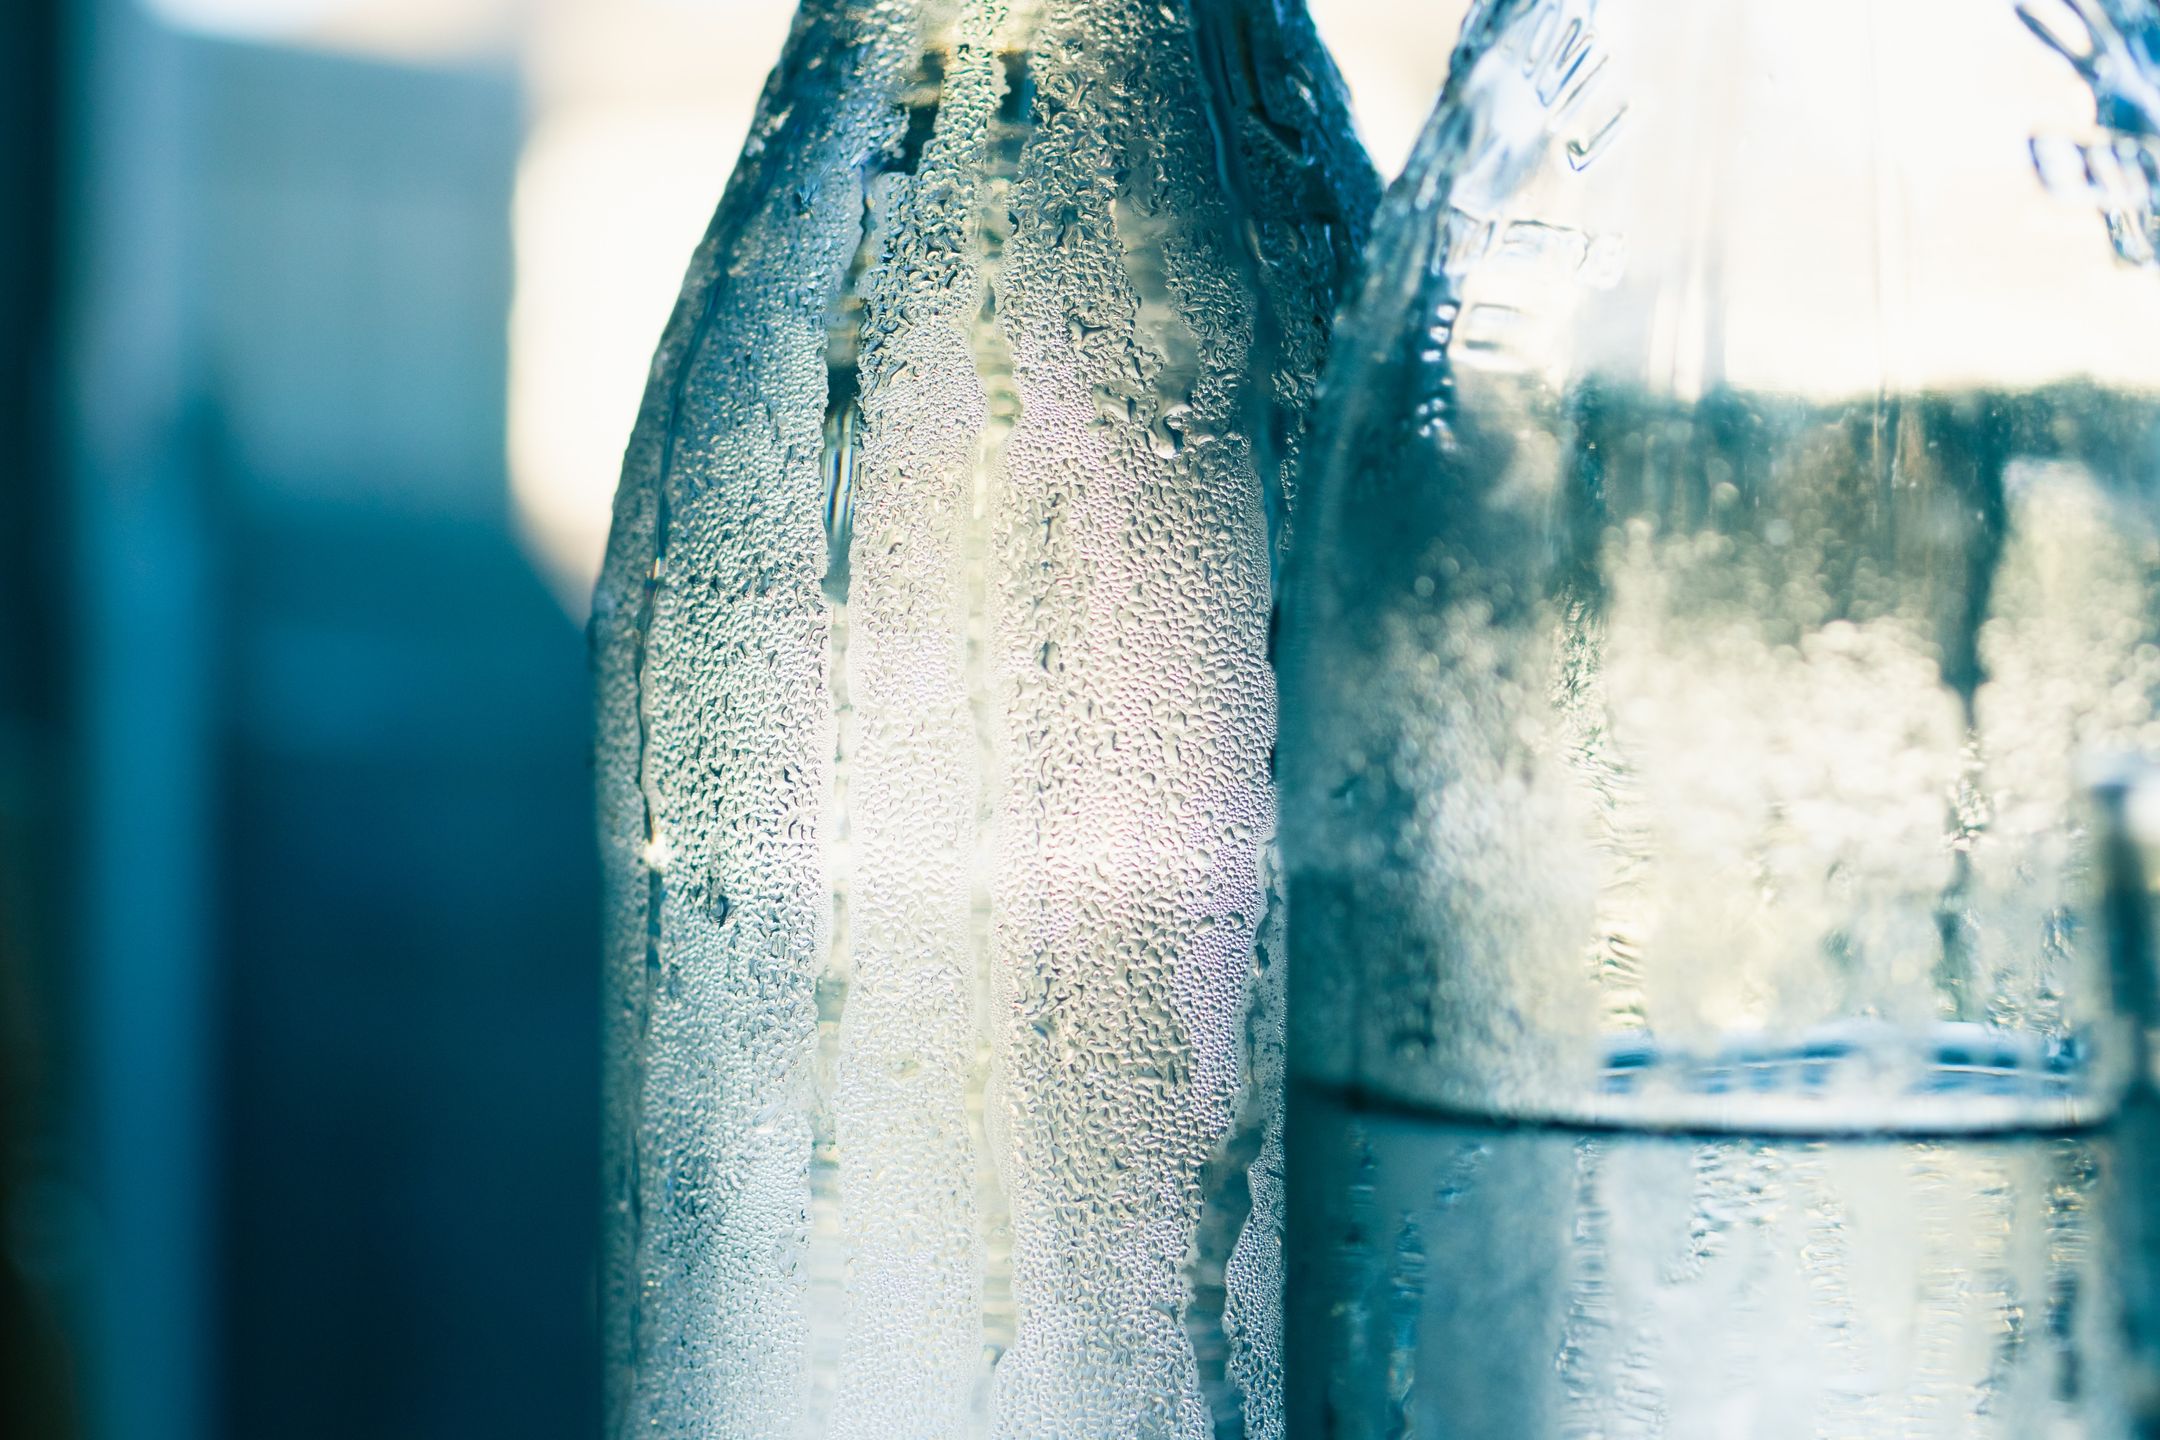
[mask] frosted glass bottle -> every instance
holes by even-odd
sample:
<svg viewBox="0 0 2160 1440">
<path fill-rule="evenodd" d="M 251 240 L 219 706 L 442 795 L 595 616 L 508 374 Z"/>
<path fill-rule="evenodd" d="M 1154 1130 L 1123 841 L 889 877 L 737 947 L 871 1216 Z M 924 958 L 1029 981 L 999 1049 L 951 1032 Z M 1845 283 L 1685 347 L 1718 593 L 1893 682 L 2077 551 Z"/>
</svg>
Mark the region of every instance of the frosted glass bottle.
<svg viewBox="0 0 2160 1440">
<path fill-rule="evenodd" d="M 664 339 L 629 453 L 596 610 L 601 808 L 609 886 L 604 1302 L 611 1434 L 719 1438 L 1280 1436 L 1280 936 L 1273 862 L 1271 592 L 1328 324 L 1377 192 L 1299 0 L 807 0 Z"/>
</svg>

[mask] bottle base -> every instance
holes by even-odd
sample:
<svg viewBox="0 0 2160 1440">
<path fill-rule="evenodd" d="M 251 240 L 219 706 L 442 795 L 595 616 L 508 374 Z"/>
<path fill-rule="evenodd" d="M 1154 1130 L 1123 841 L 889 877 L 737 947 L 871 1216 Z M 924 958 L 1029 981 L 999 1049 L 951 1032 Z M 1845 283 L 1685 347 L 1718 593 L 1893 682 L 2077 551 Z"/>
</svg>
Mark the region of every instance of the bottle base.
<svg viewBox="0 0 2160 1440">
<path fill-rule="evenodd" d="M 2130 1437 L 2151 1366 L 2130 1344 L 2139 1290 L 2141 1151 L 2121 1126 L 2090 1133 L 1848 1139 L 1514 1127 L 1363 1107 L 1293 1090 L 1291 1116 L 1289 1433 L 1347 1440 L 1438 1433 L 1464 1440 L 1521 1436 L 1730 1437 Z"/>
</svg>

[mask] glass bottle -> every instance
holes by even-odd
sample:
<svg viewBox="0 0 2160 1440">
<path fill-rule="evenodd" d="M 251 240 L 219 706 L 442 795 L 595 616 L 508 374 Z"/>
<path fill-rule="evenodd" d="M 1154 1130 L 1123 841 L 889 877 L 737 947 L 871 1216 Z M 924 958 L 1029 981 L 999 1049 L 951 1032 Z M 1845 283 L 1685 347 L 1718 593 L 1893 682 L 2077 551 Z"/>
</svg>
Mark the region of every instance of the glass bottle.
<svg viewBox="0 0 2160 1440">
<path fill-rule="evenodd" d="M 1884 1139 L 1879 1182 L 1754 1187 L 1751 1168 L 1840 1154 L 1804 1138 L 1978 1134 L 2085 1125 L 2113 1112 L 2137 1061 L 2133 1027 L 2094 938 L 2093 866 L 2078 769 L 2086 755 L 2160 747 L 2160 275 L 2153 270 L 2153 178 L 2160 172 L 2145 43 L 2119 23 L 2128 9 L 2065 0 L 1488 0 L 1472 9 L 1441 104 L 1376 223 L 1373 258 L 1332 360 L 1284 631 L 1283 846 L 1290 891 L 1294 1422 L 1331 1435 L 1425 1433 L 1391 1428 L 1392 1385 L 1427 1425 L 1450 1416 L 1435 1351 L 1331 1393 L 1329 1369 L 1361 1364 L 1359 1276 L 1389 1274 L 1398 1252 L 1491 1256 L 1456 1287 L 1505 1283 L 1512 1245 L 1565 1251 L 1545 1277 L 1604 1285 L 1626 1363 L 1570 1368 L 1543 1321 L 1575 1308 L 1565 1285 L 1487 1323 L 1496 1346 L 1611 1419 L 1606 1434 L 1896 1434 L 1945 1371 L 1884 1365 L 1851 1378 L 1865 1424 L 1813 1391 L 1778 1391 L 1784 1364 L 1838 1372 L 1821 1343 L 1842 1332 L 1992 1334 L 1986 1319 L 1958 1331 L 1918 1291 L 1867 1288 L 1868 1244 L 1932 1234 L 1950 1274 L 1996 1245 L 2046 1246 L 2049 1178 L 1999 1182 L 2021 1200 L 1986 1225 L 1939 1226 L 1939 1192 L 1992 1184 L 2013 1152 Z M 2109 1396 L 2090 1391 L 2066 1412 L 2002 1400 L 1997 1420 L 1947 1434 L 2113 1433 Z M 1758 1279 L 1782 1276 L 1787 1326 L 1720 1317 Z M 1725 1248 L 1765 1246 L 1744 1283 L 1693 1285 Z M 1792 1403 L 1719 1430 L 1716 1404 L 1745 1406 L 1751 1381 Z M 1753 1358 L 1688 1375 L 1694 1357 L 1755 1343 Z M 1450 1180 L 1465 1148 L 1487 1156 L 1494 1181 Z M 1511 1189 L 1524 1228 L 1435 1232 L 1506 1216 Z M 1638 1163 L 1674 1171 L 1670 1183 L 1621 1181 Z M 1685 1144 L 1649 1132 L 1734 1132 Z"/>
<path fill-rule="evenodd" d="M 611 1434 L 773 1437 L 1280 1435 L 1281 1014 L 1270 770 L 1275 695 L 1266 657 L 1273 580 L 1328 323 L 1377 195 L 1333 73 L 1298 0 L 806 0 L 659 352 L 629 451 L 596 611 L 600 806 L 610 892 L 603 1304 Z"/>
<path fill-rule="evenodd" d="M 2108 1111 L 2130 1056 L 2078 907 L 2088 856 L 2076 815 L 2080 755 L 2160 744 L 2154 481 L 2160 470 L 2159 276 L 2152 272 L 2151 139 L 2127 47 L 2101 11 L 2057 3 L 1504 0 L 1473 14 L 1443 103 L 1379 223 L 1373 270 L 1344 325 L 1320 493 L 1286 635 L 1285 798 L 1305 1076 L 1407 1103 L 1562 1120 L 1802 1129 L 1895 1126 L 1959 1130 L 2088 1120 Z"/>
</svg>

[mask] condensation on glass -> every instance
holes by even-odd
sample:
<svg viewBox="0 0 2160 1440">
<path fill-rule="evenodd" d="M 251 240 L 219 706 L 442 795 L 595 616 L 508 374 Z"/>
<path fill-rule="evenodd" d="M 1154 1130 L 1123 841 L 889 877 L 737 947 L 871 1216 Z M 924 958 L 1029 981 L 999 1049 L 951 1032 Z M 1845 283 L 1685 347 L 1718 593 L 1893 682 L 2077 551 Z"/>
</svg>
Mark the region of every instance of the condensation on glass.
<svg viewBox="0 0 2160 1440">
<path fill-rule="evenodd" d="M 1296 2 L 1127 0 L 807 0 L 659 351 L 628 458 L 595 616 L 601 810 L 609 884 L 604 1302 L 611 1433 L 729 1438 L 1280 1436 L 1281 975 L 1272 788 L 1271 586 L 1328 321 L 1375 195 L 1333 72 Z"/>
<path fill-rule="evenodd" d="M 2091 843 L 2079 816 L 2080 757 L 2160 747 L 2159 298 L 2153 199 L 2160 163 L 2149 41 L 2112 6 L 2053 0 L 1495 0 L 1472 13 L 1443 103 L 1378 221 L 1373 264 L 1342 329 L 1316 494 L 1286 618 L 1284 805 L 1294 983 L 1293 1073 L 1352 1102 L 1496 1117 L 1768 1131 L 1981 1130 L 2101 1119 L 2135 1067 L 2135 1047 L 2093 931 Z"/>
</svg>

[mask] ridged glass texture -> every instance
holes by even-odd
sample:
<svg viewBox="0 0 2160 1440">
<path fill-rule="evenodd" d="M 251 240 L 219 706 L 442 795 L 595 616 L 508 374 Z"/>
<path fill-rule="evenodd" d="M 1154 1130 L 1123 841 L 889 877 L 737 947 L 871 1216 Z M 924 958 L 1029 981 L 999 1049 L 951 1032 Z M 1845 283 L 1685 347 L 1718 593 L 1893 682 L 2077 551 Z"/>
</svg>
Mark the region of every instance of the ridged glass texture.
<svg viewBox="0 0 2160 1440">
<path fill-rule="evenodd" d="M 1281 1002 L 1270 761 L 1276 704 L 1267 658 L 1273 575 L 1329 320 L 1376 194 L 1331 69 L 1297 0 L 807 0 L 659 352 L 627 462 L 596 611 L 601 809 L 609 887 L 604 1300 L 610 1434 L 682 1437 L 1008 1437 L 1031 1440 L 1280 1435 Z"/>
<path fill-rule="evenodd" d="M 1494 0 L 1472 13 L 1442 105 L 1377 223 L 1374 257 L 1329 377 L 1318 483 L 1285 614 L 1284 830 L 1291 899 L 1294 1074 L 1317 1089 L 1364 1103 L 1507 1118 L 1768 1131 L 1973 1130 L 2086 1122 L 2110 1111 L 2136 1057 L 2090 915 L 2091 847 L 2078 813 L 2086 757 L 2160 747 L 2160 348 L 2151 179 L 2160 173 L 2146 40 L 2111 7 L 2054 0 Z"/>
</svg>

